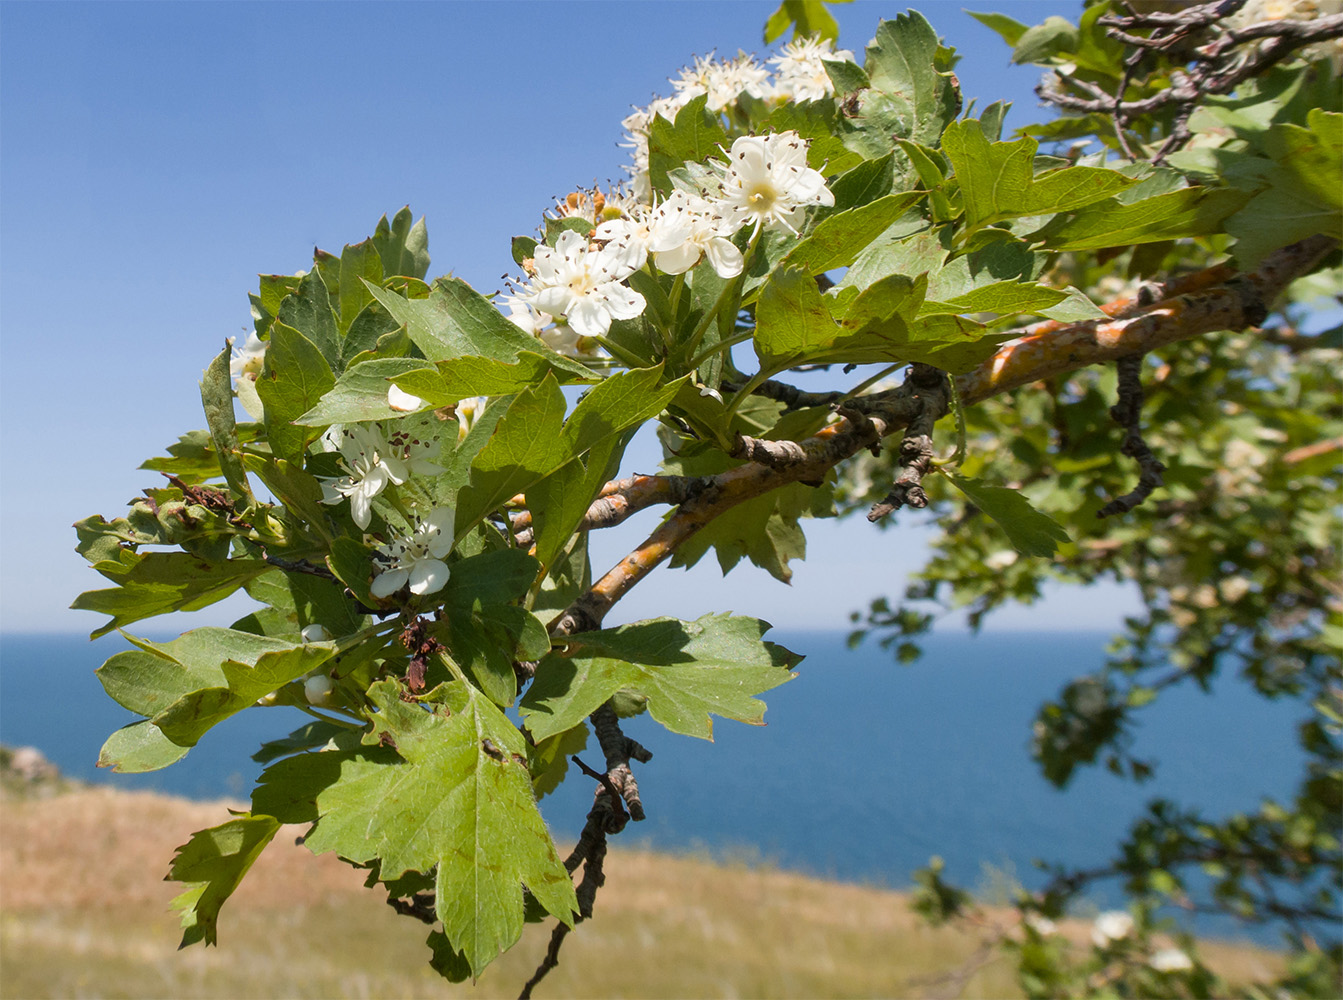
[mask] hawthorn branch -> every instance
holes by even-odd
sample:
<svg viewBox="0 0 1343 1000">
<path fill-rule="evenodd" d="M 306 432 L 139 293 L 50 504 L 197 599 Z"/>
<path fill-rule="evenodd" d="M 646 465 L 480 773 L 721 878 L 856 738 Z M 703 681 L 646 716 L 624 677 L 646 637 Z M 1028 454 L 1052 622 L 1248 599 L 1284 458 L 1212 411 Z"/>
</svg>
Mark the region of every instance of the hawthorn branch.
<svg viewBox="0 0 1343 1000">
<path fill-rule="evenodd" d="M 1142 355 L 1131 355 L 1117 361 L 1119 400 L 1110 412 L 1112 418 L 1125 427 L 1125 436 L 1120 453 L 1137 460 L 1140 470 L 1139 483 L 1132 491 L 1110 502 L 1097 511 L 1097 517 L 1102 518 L 1129 511 L 1143 502 L 1155 489 L 1164 485 L 1165 465 L 1157 459 L 1143 438 L 1140 421 L 1143 393 L 1141 379 Z"/>
<path fill-rule="evenodd" d="M 1306 21 L 1287 18 L 1261 21 L 1242 28 L 1226 28 L 1221 19 L 1243 6 L 1243 0 L 1222 0 L 1186 8 L 1176 13 L 1158 12 L 1143 15 L 1103 16 L 1098 22 L 1107 26 L 1107 33 L 1133 50 L 1125 61 L 1124 75 L 1114 95 L 1089 82 L 1055 70 L 1055 79 L 1062 87 L 1043 84 L 1035 89 L 1043 101 L 1072 112 L 1111 115 L 1119 141 L 1132 160 L 1124 130 L 1132 120 L 1168 107 L 1176 109 L 1169 135 L 1151 161 L 1156 164 L 1191 138 L 1188 122 L 1196 109 L 1208 94 L 1224 94 L 1310 44 L 1343 36 L 1343 15 L 1335 14 Z M 1169 84 L 1145 99 L 1129 101 L 1122 100 L 1134 70 L 1153 53 L 1161 53 L 1170 61 Z M 1089 95 L 1081 98 L 1065 91 L 1065 87 Z M 1144 29 L 1152 29 L 1148 38 L 1132 32 Z"/>
<path fill-rule="evenodd" d="M 707 486 L 708 477 L 636 475 L 606 483 L 576 529 L 581 532 L 616 526 L 643 509 L 659 504 L 679 505 Z M 517 545 L 528 548 L 535 541 L 531 511 L 523 509 L 513 516 L 511 521 Z"/>
<path fill-rule="evenodd" d="M 574 927 L 592 916 L 597 891 L 605 883 L 604 862 L 607 851 L 607 830 L 611 824 L 609 818 L 618 800 L 611 798 L 611 792 L 605 787 L 600 787 L 596 794 L 583 831 L 576 846 L 564 863 L 567 872 L 572 876 L 581 863 L 583 867 L 583 876 L 575 890 L 580 911 L 572 923 Z M 561 921 L 554 928 L 544 957 L 521 991 L 518 1000 L 528 1000 L 535 986 L 553 969 L 558 966 L 560 948 L 572 928 Z M 574 759 L 585 772 L 591 770 Z"/>
<path fill-rule="evenodd" d="M 955 383 L 964 406 L 1092 364 L 1104 363 L 1218 330 L 1239 330 L 1263 322 L 1269 305 L 1291 281 L 1307 273 L 1339 243 L 1330 237 L 1313 237 L 1272 253 L 1252 274 L 1236 275 L 1222 265 L 1147 292 L 1144 296 L 1164 296 L 1149 306 L 1133 302 L 1115 308 L 1113 317 L 1076 324 L 1043 323 L 1025 329 L 1023 336 L 1000 347 L 993 357 Z M 614 604 L 704 526 L 735 506 L 793 482 L 820 482 L 831 468 L 865 448 L 875 448 L 884 437 L 940 411 L 925 398 L 931 391 L 932 376 L 910 376 L 901 387 L 864 397 L 862 408 L 847 406 L 836 421 L 804 441 L 783 443 L 741 438 L 737 447 L 756 457 L 719 475 L 703 478 L 664 523 L 548 625 L 556 638 L 598 629 Z M 578 846 L 565 864 L 570 873 L 585 861 L 585 876 L 579 887 L 580 914 L 575 923 L 589 915 L 602 875 L 608 827 L 624 827 L 604 781 L 598 791 Z M 648 761 L 652 754 L 622 733 L 615 713 L 608 703 L 590 716 L 606 758 L 608 780 L 619 792 L 634 819 L 644 818 L 629 760 Z M 521 994 L 522 1000 L 558 962 L 559 950 L 569 930 L 562 922 L 554 930 L 546 956 Z M 610 483 L 612 496 L 622 487 Z M 946 384 L 938 371 L 939 387 Z"/>
<path fill-rule="evenodd" d="M 901 442 L 898 461 L 901 468 L 887 496 L 873 507 L 867 516 L 868 522 L 876 522 L 904 505 L 920 509 L 927 506 L 929 500 L 921 485 L 922 478 L 933 468 L 933 447 L 932 436 L 934 425 L 949 410 L 949 389 L 945 373 L 926 364 L 914 364 L 907 382 L 913 389 L 920 408 L 918 413 L 910 423 Z"/>
<path fill-rule="evenodd" d="M 1225 330 L 1242 330 L 1264 321 L 1270 305 L 1293 280 L 1310 272 L 1340 241 L 1319 234 L 1271 253 L 1254 272 L 1228 275 L 1223 265 L 1154 289 L 1153 294 L 1165 296 L 1149 306 L 1120 310 L 1120 317 L 1061 325 L 1053 321 L 1024 328 L 1022 337 L 1004 344 L 991 358 L 955 382 L 961 402 L 966 406 L 1089 365 L 1113 362 L 1126 355 L 1146 353 L 1175 342 Z M 841 419 L 800 443 L 796 461 L 772 465 L 753 460 L 716 475 L 646 539 L 550 623 L 553 635 L 568 635 L 599 628 L 609 609 L 699 530 L 736 505 L 794 482 L 820 481 L 831 468 L 889 434 L 908 426 L 924 409 L 909 381 L 900 387 L 866 397 L 867 421 Z"/>
</svg>

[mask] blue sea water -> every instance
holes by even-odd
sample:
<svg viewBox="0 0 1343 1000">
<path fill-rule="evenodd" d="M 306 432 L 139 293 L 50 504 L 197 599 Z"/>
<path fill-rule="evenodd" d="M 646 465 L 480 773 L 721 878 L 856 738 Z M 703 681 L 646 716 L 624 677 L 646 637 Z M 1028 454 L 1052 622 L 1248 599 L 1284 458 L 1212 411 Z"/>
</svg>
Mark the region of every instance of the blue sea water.
<svg viewBox="0 0 1343 1000">
<path fill-rule="evenodd" d="M 984 888 L 986 873 L 997 871 L 1031 886 L 1042 882 L 1034 858 L 1088 867 L 1108 860 L 1116 839 L 1152 797 L 1166 797 L 1214 816 L 1255 809 L 1265 795 L 1283 800 L 1293 792 L 1303 757 L 1293 738 L 1301 706 L 1263 701 L 1236 677 L 1221 677 L 1211 691 L 1172 690 L 1140 713 L 1137 752 L 1158 762 L 1156 779 L 1138 787 L 1096 767 L 1080 772 L 1065 792 L 1054 789 L 1039 774 L 1028 753 L 1031 724 L 1039 705 L 1070 679 L 1102 665 L 1107 635 L 1071 633 L 1022 633 L 934 636 L 917 664 L 901 667 L 876 647 L 847 650 L 842 633 L 774 632 L 768 637 L 806 655 L 796 679 L 766 694 L 766 725 L 758 727 L 715 719 L 713 743 L 670 734 L 646 716 L 626 721 L 625 730 L 655 754 L 636 771 L 649 819 L 628 828 L 621 840 L 657 848 L 764 859 L 784 867 L 849 881 L 900 887 L 936 853 L 945 859 L 950 880 Z M 198 798 L 245 797 L 261 768 L 248 757 L 263 740 L 280 737 L 309 719 L 294 708 L 244 712 L 215 728 L 180 763 L 148 775 L 114 775 L 95 767 L 99 746 L 112 731 L 136 718 L 106 697 L 92 670 L 127 644 L 115 635 L 91 643 L 78 635 L 0 634 L 0 743 L 36 746 L 71 777 Z M 541 806 L 562 845 L 580 828 L 591 799 L 592 782 L 571 778 Z M 1223 936 L 1249 934 L 1229 922 L 1203 921 L 1198 930 Z M 593 740 L 584 758 L 599 766 L 600 754 Z"/>
</svg>

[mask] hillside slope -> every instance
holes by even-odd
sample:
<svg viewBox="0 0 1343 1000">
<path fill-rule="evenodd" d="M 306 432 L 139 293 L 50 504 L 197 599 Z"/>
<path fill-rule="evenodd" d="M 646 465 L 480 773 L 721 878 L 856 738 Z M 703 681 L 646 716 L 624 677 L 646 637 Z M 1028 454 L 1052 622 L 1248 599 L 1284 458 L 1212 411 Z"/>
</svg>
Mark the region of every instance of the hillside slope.
<svg viewBox="0 0 1343 1000">
<path fill-rule="evenodd" d="M 283 830 L 221 913 L 219 948 L 176 950 L 181 933 L 167 903 L 182 887 L 162 881 L 174 849 L 195 830 L 225 821 L 227 805 L 78 787 L 50 797 L 0 800 L 0 997 L 514 997 L 544 952 L 550 926 L 529 926 L 521 944 L 491 966 L 479 983 L 450 987 L 427 967 L 426 927 L 392 912 L 355 872 L 330 855 L 316 858 L 294 842 L 301 829 Z M 537 997 L 823 997 L 952 995 L 998 997 L 1017 995 L 1009 970 L 1000 961 L 961 970 L 980 942 L 971 933 L 923 928 L 899 893 L 832 883 L 783 872 L 631 851 L 612 851 L 594 918 L 566 941 L 560 965 L 537 989 Z M 1272 955 L 1225 946 L 1214 951 L 1223 970 L 1245 976 L 1266 974 Z"/>
</svg>

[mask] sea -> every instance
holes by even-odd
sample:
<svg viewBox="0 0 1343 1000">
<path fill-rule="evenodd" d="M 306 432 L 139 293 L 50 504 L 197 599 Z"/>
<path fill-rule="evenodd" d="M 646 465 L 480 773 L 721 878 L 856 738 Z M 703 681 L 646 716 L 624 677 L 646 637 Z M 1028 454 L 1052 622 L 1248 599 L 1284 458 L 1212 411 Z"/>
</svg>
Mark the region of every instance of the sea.
<svg viewBox="0 0 1343 1000">
<path fill-rule="evenodd" d="M 1154 779 L 1138 786 L 1097 767 L 1082 769 L 1062 792 L 1045 781 L 1028 753 L 1032 723 L 1039 706 L 1072 678 L 1102 667 L 1108 633 L 1020 632 L 933 635 L 916 663 L 902 666 L 873 643 L 849 650 L 843 633 L 774 631 L 767 637 L 805 655 L 794 680 L 762 695 L 768 706 L 763 727 L 715 718 L 712 742 L 671 734 L 647 716 L 626 720 L 625 730 L 654 754 L 636 773 L 648 819 L 627 827 L 620 844 L 791 869 L 832 879 L 891 888 L 908 888 L 914 871 L 939 855 L 949 880 L 976 890 L 983 898 L 1005 900 L 1014 886 L 1038 887 L 1045 879 L 1036 859 L 1086 868 L 1109 861 L 1119 836 L 1153 798 L 1168 798 L 1213 817 L 1255 810 L 1265 796 L 1288 802 L 1301 773 L 1303 755 L 1293 736 L 1305 710 L 1300 704 L 1264 701 L 1237 676 L 1220 676 L 1206 692 L 1191 685 L 1175 688 L 1137 713 L 1136 754 L 1157 764 Z M 137 776 L 97 769 L 98 750 L 109 733 L 137 718 L 107 698 L 94 674 L 95 667 L 128 645 L 118 636 L 101 637 L 0 633 L 0 744 L 36 747 L 70 777 L 125 789 L 148 789 L 197 799 L 246 798 L 262 766 L 249 759 L 261 742 L 283 736 L 309 719 L 291 707 L 246 711 L 211 730 L 183 760 L 162 771 Z M 563 852 L 582 825 L 594 783 L 573 775 L 540 806 Z M 1200 934 L 1280 945 L 1279 933 L 1201 916 L 1193 928 Z M 1114 888 L 1101 886 L 1082 907 L 1081 916 L 1120 902 Z M 583 757 L 593 766 L 602 762 L 594 737 Z"/>
</svg>

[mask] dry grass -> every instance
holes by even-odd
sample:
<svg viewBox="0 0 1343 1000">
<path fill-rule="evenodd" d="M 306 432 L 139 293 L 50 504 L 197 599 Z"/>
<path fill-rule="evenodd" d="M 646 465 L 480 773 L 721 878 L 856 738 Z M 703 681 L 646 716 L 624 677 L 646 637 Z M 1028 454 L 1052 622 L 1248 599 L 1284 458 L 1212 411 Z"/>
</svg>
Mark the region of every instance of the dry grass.
<svg viewBox="0 0 1343 1000">
<path fill-rule="evenodd" d="M 477 985 L 449 986 L 428 968 L 423 926 L 393 913 L 353 870 L 329 855 L 315 859 L 284 830 L 222 911 L 220 948 L 176 950 L 180 931 L 167 903 L 181 887 L 161 881 L 173 850 L 195 830 L 226 820 L 225 803 L 188 802 L 147 794 L 85 789 L 45 800 L 0 800 L 0 997 L 514 997 L 544 951 L 550 926 L 529 926 L 521 944 L 490 967 Z M 809 997 L 914 996 L 937 991 L 940 977 L 962 965 L 979 943 L 972 933 L 921 926 L 899 893 L 830 883 L 784 872 L 613 850 L 595 917 L 566 941 L 560 965 L 537 990 L 538 997 Z M 1265 952 L 1226 947 L 1210 951 L 1222 971 L 1238 979 L 1267 975 L 1278 960 Z M 966 997 L 1018 996 L 1008 968 L 999 961 L 977 970 L 963 985 Z"/>
</svg>

